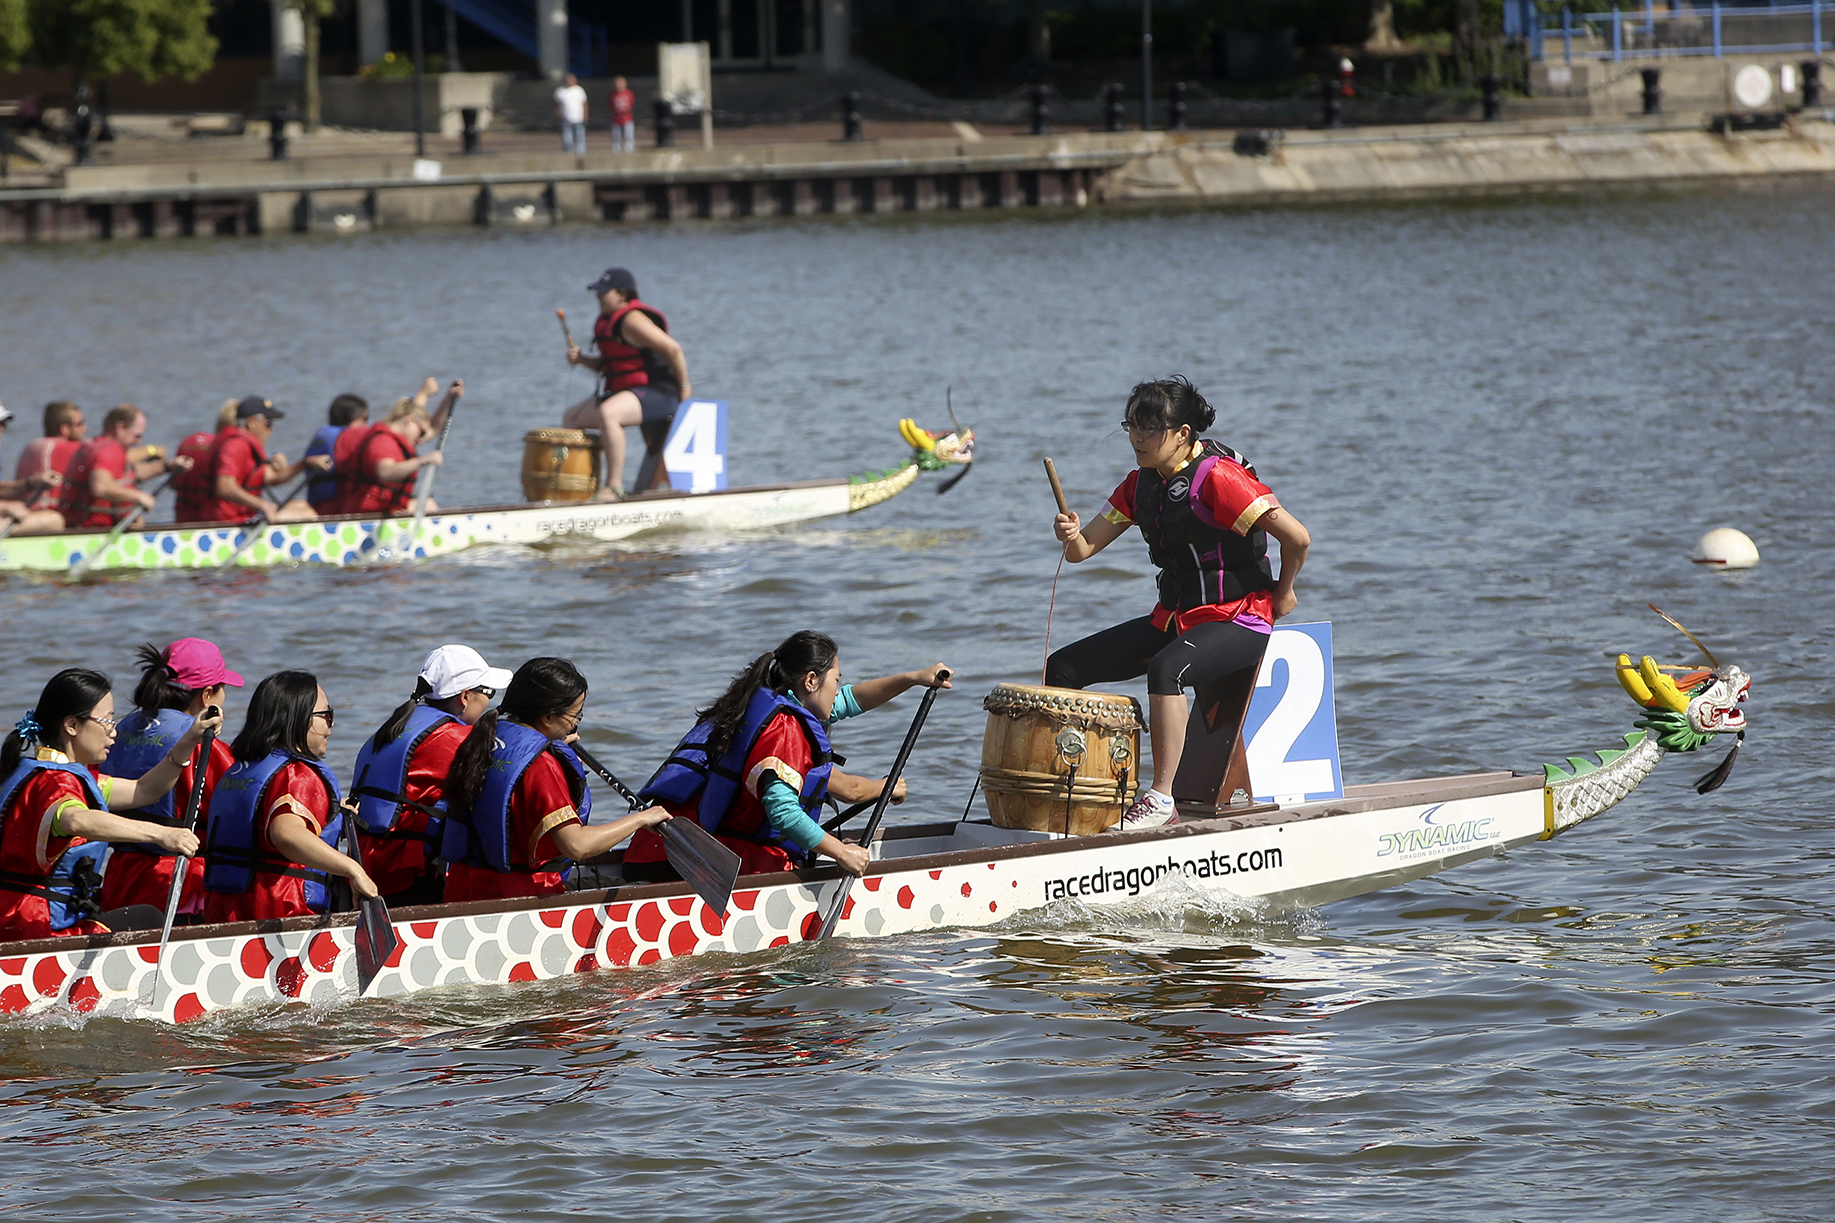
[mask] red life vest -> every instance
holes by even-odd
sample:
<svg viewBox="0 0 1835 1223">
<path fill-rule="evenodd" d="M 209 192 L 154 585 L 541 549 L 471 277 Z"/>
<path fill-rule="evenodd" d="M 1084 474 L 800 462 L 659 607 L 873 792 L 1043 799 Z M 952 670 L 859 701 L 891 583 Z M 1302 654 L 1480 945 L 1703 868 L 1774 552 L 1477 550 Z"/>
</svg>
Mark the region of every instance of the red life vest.
<svg viewBox="0 0 1835 1223">
<path fill-rule="evenodd" d="M 415 476 L 411 473 L 405 480 L 384 481 L 379 474 L 379 463 L 390 460 L 403 461 L 416 458 L 416 449 L 385 423 L 369 427 L 357 445 L 349 463 L 338 462 L 339 479 L 344 491 L 337 504 L 337 513 L 371 516 L 405 513 L 412 505 Z"/>
<path fill-rule="evenodd" d="M 600 315 L 594 324 L 594 340 L 600 352 L 602 393 L 606 395 L 651 384 L 653 380 L 660 383 L 674 381 L 666 365 L 659 366 L 659 360 L 651 350 L 625 343 L 618 338 L 618 328 L 625 316 L 634 310 L 642 310 L 664 333 L 668 331 L 666 319 L 662 312 L 635 299 L 621 305 L 610 315 Z"/>
<path fill-rule="evenodd" d="M 231 474 L 221 470 L 224 451 L 231 443 L 240 442 L 248 446 L 256 462 L 240 478 L 241 487 L 253 495 L 260 497 L 266 488 L 267 458 L 264 446 L 242 427 L 234 427 L 216 435 L 208 450 L 203 465 L 206 471 L 205 513 L 198 521 L 238 523 L 254 519 L 258 512 L 244 504 L 219 498 L 216 490 L 218 475 Z"/>
<path fill-rule="evenodd" d="M 91 477 L 101 455 L 111 452 L 120 456 L 121 473 L 116 476 L 116 483 L 132 488 L 137 482 L 133 465 L 127 458 L 125 450 L 114 438 L 105 435 L 84 442 L 72 458 L 60 489 L 60 508 L 68 528 L 90 527 L 107 529 L 133 508 L 129 502 L 97 501 L 92 494 Z"/>
<path fill-rule="evenodd" d="M 214 488 L 208 465 L 209 456 L 218 434 L 213 432 L 198 432 L 184 438 L 176 447 L 175 456 L 192 458 L 192 468 L 176 473 L 169 482 L 175 494 L 175 520 L 179 522 L 197 521 L 208 513 L 214 500 Z"/>
</svg>

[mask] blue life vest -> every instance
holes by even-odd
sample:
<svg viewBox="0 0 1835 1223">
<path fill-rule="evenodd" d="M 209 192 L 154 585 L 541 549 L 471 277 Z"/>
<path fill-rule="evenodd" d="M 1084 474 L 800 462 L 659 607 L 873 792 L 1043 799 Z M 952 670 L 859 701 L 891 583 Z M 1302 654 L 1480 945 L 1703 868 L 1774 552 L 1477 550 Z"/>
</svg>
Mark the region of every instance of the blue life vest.
<svg viewBox="0 0 1835 1223">
<path fill-rule="evenodd" d="M 444 722 L 457 721 L 451 714 L 427 705 L 417 705 L 411 712 L 402 733 L 386 746 L 377 749 L 373 736 L 363 744 L 355 761 L 355 796 L 359 802 L 358 828 L 369 835 L 381 838 L 424 839 L 436 854 L 442 843 L 443 820 L 429 816 L 425 832 L 397 831 L 395 826 L 401 812 L 409 763 L 414 749 Z M 435 808 L 445 811 L 444 799 Z"/>
<path fill-rule="evenodd" d="M 119 721 L 116 740 L 101 766 L 102 773 L 124 779 L 138 779 L 161 763 L 194 722 L 192 716 L 176 710 L 165 709 L 152 719 L 137 707 Z M 175 827 L 181 822 L 177 804 L 180 797 L 174 788 L 146 807 L 118 813 L 125 817 Z M 149 843 L 124 843 L 118 848 L 146 854 L 166 856 L 169 852 Z"/>
<path fill-rule="evenodd" d="M 501 718 L 498 722 L 490 766 L 471 811 L 450 810 L 444 824 L 441 856 L 449 862 L 464 862 L 507 874 L 519 870 L 511 864 L 509 836 L 509 807 L 517 782 L 542 752 L 552 749 L 569 775 L 570 791 L 577 779 L 580 797 L 575 805 L 582 824 L 590 820 L 591 792 L 586 783 L 586 770 L 570 747 L 520 723 Z M 528 870 L 541 870 L 545 864 L 530 864 Z"/>
<path fill-rule="evenodd" d="M 299 761 L 315 771 L 327 787 L 331 812 L 319 839 L 336 849 L 344 822 L 337 779 L 321 762 L 277 750 L 258 762 L 236 761 L 218 782 L 210 803 L 204 887 L 214 892 L 245 893 L 253 886 L 258 871 L 304 879 L 304 901 L 315 913 L 326 910 L 328 876 L 323 872 L 309 869 L 260 848 L 256 830 L 272 779 L 289 761 Z"/>
<path fill-rule="evenodd" d="M 317 508 L 333 500 L 338 494 L 338 481 L 334 468 L 323 472 L 316 472 L 309 476 L 306 487 L 306 499 L 311 506 Z M 346 427 L 328 425 L 320 428 L 315 432 L 304 453 L 304 457 L 309 458 L 320 455 L 333 456 L 336 440 Z"/>
<path fill-rule="evenodd" d="M 87 841 L 67 848 L 52 865 L 45 878 L 0 870 L 0 889 L 43 896 L 48 903 L 50 929 L 65 930 L 98 913 L 103 863 L 111 845 L 103 841 Z M 75 763 L 24 759 L 0 787 L 0 829 L 4 828 L 17 793 L 34 772 L 49 769 L 67 773 L 80 779 L 89 807 L 96 810 L 109 810 L 95 777 L 86 767 Z"/>
<path fill-rule="evenodd" d="M 696 725 L 638 793 L 641 800 L 677 808 L 695 805 L 696 820 L 709 832 L 724 833 L 785 850 L 794 860 L 807 861 L 809 853 L 781 836 L 761 821 L 750 829 L 726 824 L 742 787 L 747 760 L 761 733 L 780 712 L 792 715 L 809 740 L 813 764 L 803 777 L 798 802 L 813 819 L 826 797 L 830 774 L 838 758 L 833 752 L 822 721 L 792 696 L 761 687 L 749 702 L 744 720 L 722 758 L 709 762 L 706 745 L 714 726 L 710 720 Z"/>
</svg>

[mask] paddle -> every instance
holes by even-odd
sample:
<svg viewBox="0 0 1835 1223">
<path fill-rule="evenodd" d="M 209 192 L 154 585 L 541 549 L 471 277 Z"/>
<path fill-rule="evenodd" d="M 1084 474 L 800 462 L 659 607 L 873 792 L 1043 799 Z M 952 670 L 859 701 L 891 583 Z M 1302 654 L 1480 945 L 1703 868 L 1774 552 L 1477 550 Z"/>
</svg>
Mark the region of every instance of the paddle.
<svg viewBox="0 0 1835 1223">
<path fill-rule="evenodd" d="M 412 547 L 419 537 L 420 531 L 425 519 L 432 485 L 439 470 L 438 465 L 430 465 L 424 468 L 416 498 L 414 516 L 408 546 Z M 436 444 L 435 454 L 443 454 L 443 450 L 459 401 L 453 400 L 449 407 Z"/>
<path fill-rule="evenodd" d="M 358 997 L 365 992 L 399 944 L 385 901 L 379 896 L 359 899 L 354 932 L 354 944 L 358 973 Z M 354 810 L 347 808 L 344 815 L 343 836 L 347 843 L 349 856 L 367 871 L 360 841 L 356 834 Z"/>
<path fill-rule="evenodd" d="M 664 841 L 669 864 L 700 896 L 709 909 L 725 917 L 729 907 L 730 896 L 739 873 L 740 859 L 736 853 L 721 843 L 691 818 L 675 818 L 656 826 Z M 570 745 L 579 759 L 595 772 L 636 809 L 643 802 L 589 752 L 577 743 Z"/>
<path fill-rule="evenodd" d="M 154 1004 L 158 1002 L 158 988 L 163 968 L 163 954 L 169 942 L 181 896 L 190 858 L 186 855 L 178 855 L 169 890 L 155 963 Z M 213 746 L 218 734 L 209 730 L 200 743 L 200 749 L 193 754 L 194 777 L 186 803 L 182 825 L 187 830 L 195 830 Z M 215 716 L 219 711 L 215 705 L 205 708 L 204 717 Z"/>
<path fill-rule="evenodd" d="M 72 581 L 80 580 L 126 531 L 142 520 L 147 512 L 147 507 L 136 505 L 131 512 L 123 516 L 116 524 L 98 547 L 72 564 L 66 579 Z M 176 473 L 170 473 L 149 491 L 149 495 L 156 498 L 163 490 Z"/>
<path fill-rule="evenodd" d="M 229 568 L 258 541 L 262 533 L 272 522 L 264 509 L 258 513 L 257 517 L 244 523 L 246 530 L 236 548 L 217 567 Z M 276 504 L 282 506 L 288 504 L 305 486 L 317 472 L 311 472 L 304 476 Z"/>
<path fill-rule="evenodd" d="M 928 688 L 897 755 L 860 841 L 863 846 L 870 848 L 873 838 L 890 803 L 896 786 L 926 719 L 932 703 L 942 689 L 940 685 L 951 677 L 949 672 L 941 670 L 937 673 L 937 685 Z M 852 873 L 844 872 L 835 892 L 830 908 L 821 925 L 814 941 L 829 938 L 840 918 L 856 878 Z"/>
</svg>

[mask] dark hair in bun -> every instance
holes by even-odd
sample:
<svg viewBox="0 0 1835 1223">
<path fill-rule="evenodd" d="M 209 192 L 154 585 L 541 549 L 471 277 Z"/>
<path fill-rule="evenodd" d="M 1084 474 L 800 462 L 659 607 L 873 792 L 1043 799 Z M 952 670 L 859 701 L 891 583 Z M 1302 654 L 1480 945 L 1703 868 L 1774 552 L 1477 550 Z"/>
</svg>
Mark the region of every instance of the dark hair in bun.
<svg viewBox="0 0 1835 1223">
<path fill-rule="evenodd" d="M 1124 427 L 1140 429 L 1175 429 L 1189 425 L 1194 436 L 1204 434 L 1214 423 L 1215 411 L 1188 379 L 1180 374 L 1169 378 L 1137 384 L 1130 393 L 1123 419 Z"/>
</svg>

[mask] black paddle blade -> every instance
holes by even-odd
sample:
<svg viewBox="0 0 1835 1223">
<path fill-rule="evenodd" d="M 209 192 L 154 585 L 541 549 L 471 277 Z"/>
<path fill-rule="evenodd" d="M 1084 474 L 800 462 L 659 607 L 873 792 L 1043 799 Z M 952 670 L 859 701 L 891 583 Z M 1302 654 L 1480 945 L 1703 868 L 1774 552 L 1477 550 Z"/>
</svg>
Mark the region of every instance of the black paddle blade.
<svg viewBox="0 0 1835 1223">
<path fill-rule="evenodd" d="M 358 993 L 363 994 L 399 945 L 386 905 L 380 896 L 361 900 L 355 931 L 355 945 L 358 968 Z"/>
<path fill-rule="evenodd" d="M 1734 745 L 1720 764 L 1714 769 L 1699 779 L 1694 785 L 1698 794 L 1704 795 L 1719 789 L 1729 777 L 1744 738 L 1744 731 L 1737 735 Z"/>
<path fill-rule="evenodd" d="M 728 911 L 731 893 L 737 879 L 741 860 L 738 854 L 720 842 L 691 818 L 676 818 L 665 821 L 658 827 L 663 837 L 669 864 L 697 893 L 708 907 L 724 919 Z"/>
<path fill-rule="evenodd" d="M 962 470 L 941 484 L 936 491 L 940 495 L 947 492 L 962 480 L 972 469 L 972 464 L 963 466 Z"/>
</svg>

